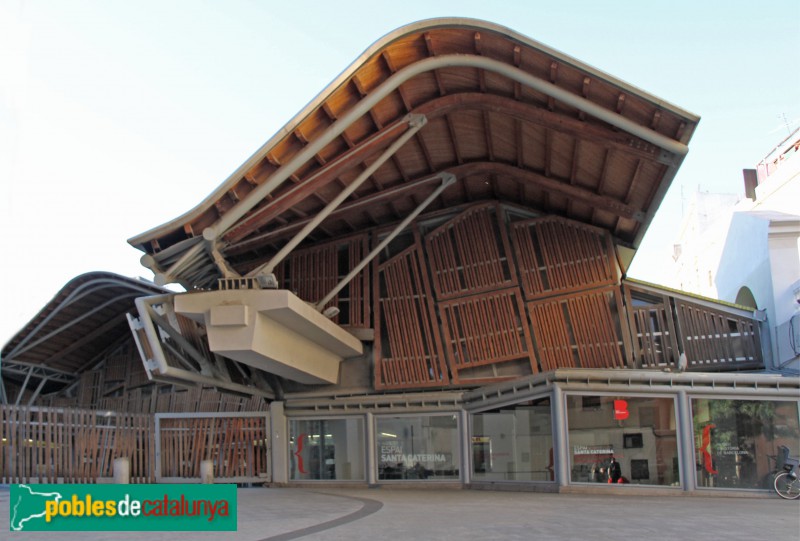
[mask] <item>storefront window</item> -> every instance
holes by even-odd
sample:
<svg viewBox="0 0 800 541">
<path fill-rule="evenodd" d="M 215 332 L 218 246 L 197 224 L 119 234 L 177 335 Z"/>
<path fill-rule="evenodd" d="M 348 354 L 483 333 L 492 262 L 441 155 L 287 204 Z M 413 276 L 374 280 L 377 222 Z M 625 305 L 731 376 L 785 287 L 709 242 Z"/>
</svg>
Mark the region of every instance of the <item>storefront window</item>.
<svg viewBox="0 0 800 541">
<path fill-rule="evenodd" d="M 378 480 L 460 479 L 459 432 L 456 414 L 418 417 L 381 417 L 376 419 L 376 430 L 378 474 Z"/>
<path fill-rule="evenodd" d="M 364 454 L 365 444 L 363 418 L 346 419 L 289 420 L 290 440 L 290 480 L 365 480 L 365 458 Z"/>
<path fill-rule="evenodd" d="M 485 412 L 477 413 L 472 416 L 472 431 L 471 448 L 473 464 L 473 478 L 477 481 L 495 481 L 500 480 L 523 481 L 554 481 L 554 471 L 550 398 L 544 398 Z"/>
<path fill-rule="evenodd" d="M 794 457 L 800 450 L 800 430 L 798 426 L 798 402 L 742 400 L 692 399 L 697 471 L 697 483 L 699 487 L 751 489 L 769 488 L 773 471 L 779 466 L 778 462 L 782 460 L 779 447 L 787 446 Z"/>
<path fill-rule="evenodd" d="M 567 408 L 572 482 L 600 483 L 607 484 L 611 476 L 613 482 L 648 485 L 679 486 L 679 471 L 674 402 L 672 398 L 645 397 L 568 395 Z"/>
</svg>

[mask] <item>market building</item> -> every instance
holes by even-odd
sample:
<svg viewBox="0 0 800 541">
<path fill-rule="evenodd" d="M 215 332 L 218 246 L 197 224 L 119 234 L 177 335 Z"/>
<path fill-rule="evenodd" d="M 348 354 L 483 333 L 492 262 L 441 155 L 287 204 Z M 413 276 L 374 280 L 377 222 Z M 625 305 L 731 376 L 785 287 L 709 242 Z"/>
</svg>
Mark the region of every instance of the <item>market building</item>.
<svg viewBox="0 0 800 541">
<path fill-rule="evenodd" d="M 762 323 L 752 309 L 625 278 L 628 266 L 686 153 L 699 117 L 504 27 L 468 19 L 436 19 L 404 26 L 376 42 L 200 204 L 172 221 L 130 239 L 158 285 L 144 285 L 118 277 L 127 304 L 101 315 L 112 302 L 64 291 L 3 348 L 2 373 L 6 431 L 24 425 L 41 432 L 26 445 L 14 431 L 15 447 L 5 446 L 0 467 L 6 479 L 21 462 L 26 475 L 71 480 L 75 468 L 35 445 L 48 425 L 79 406 L 98 413 L 70 426 L 113 432 L 115 438 L 89 439 L 98 467 L 80 478 L 107 477 L 112 458 L 132 455 L 134 478 L 145 481 L 199 480 L 201 463 L 211 460 L 217 480 L 282 484 L 335 483 L 389 486 L 404 484 L 553 491 L 624 490 L 676 493 L 713 489 L 764 489 L 779 460 L 779 445 L 799 451 L 799 377 L 777 372 L 761 337 Z M 91 356 L 72 344 L 89 335 L 98 339 L 112 328 L 127 331 Z M 88 313 L 83 330 L 60 318 L 65 304 Z M 620 464 L 623 483 L 608 487 L 607 472 L 612 456 Z M 102 411 L 136 417 L 98 422 Z M 184 286 L 185 294 L 161 289 L 170 283 Z M 131 422 L 142 429 L 128 437 Z"/>
</svg>

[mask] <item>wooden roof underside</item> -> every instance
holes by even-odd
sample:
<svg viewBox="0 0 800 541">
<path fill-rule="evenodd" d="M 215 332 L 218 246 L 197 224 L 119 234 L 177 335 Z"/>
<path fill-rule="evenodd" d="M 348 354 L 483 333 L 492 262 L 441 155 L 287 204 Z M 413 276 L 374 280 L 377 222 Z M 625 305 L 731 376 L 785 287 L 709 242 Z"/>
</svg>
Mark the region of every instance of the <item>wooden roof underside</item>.
<svg viewBox="0 0 800 541">
<path fill-rule="evenodd" d="M 465 66 L 443 67 L 421 72 L 399 85 L 302 163 L 277 187 L 253 203 L 255 193 L 303 152 L 330 133 L 338 122 L 394 75 L 427 59 L 456 55 L 488 58 L 513 67 L 664 138 L 686 146 L 699 119 L 693 115 L 507 29 L 479 21 L 452 19 L 421 22 L 400 29 L 376 43 L 215 191 L 196 208 L 166 224 L 128 241 L 151 257 L 145 264 L 190 287 L 208 287 L 219 275 L 219 259 L 242 275 L 271 256 L 304 224 L 329 203 L 408 128 L 407 114 L 424 114 L 428 122 L 394 156 L 376 170 L 330 217 L 314 230 L 307 242 L 317 242 L 400 221 L 439 184 L 430 177 L 446 170 L 458 178 L 427 210 L 435 211 L 488 199 L 512 202 L 541 213 L 559 215 L 610 231 L 618 244 L 635 249 L 684 156 L 669 151 L 494 70 Z M 202 241 L 204 229 L 217 227 L 228 212 L 241 214 L 193 255 L 185 254 Z"/>
<path fill-rule="evenodd" d="M 103 354 L 132 338 L 126 314 L 135 311 L 134 301 L 138 297 L 148 296 L 166 292 L 150 283 L 105 272 L 91 272 L 73 278 L 42 308 L 40 312 L 3 346 L 2 357 L 4 365 L 11 362 L 44 367 L 67 374 L 77 375 L 82 371 L 103 359 Z"/>
</svg>

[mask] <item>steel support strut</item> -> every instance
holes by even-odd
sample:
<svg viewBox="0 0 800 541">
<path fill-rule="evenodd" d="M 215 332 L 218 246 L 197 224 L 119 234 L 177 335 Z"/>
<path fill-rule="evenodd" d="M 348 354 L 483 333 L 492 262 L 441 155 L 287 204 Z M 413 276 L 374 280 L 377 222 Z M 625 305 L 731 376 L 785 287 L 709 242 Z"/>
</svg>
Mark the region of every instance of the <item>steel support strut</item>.
<svg viewBox="0 0 800 541">
<path fill-rule="evenodd" d="M 399 224 L 394 228 L 384 240 L 380 243 L 355 267 L 344 277 L 340 281 L 327 295 L 316 304 L 316 308 L 321 311 L 328 302 L 368 264 L 373 259 L 401 232 L 436 198 L 448 187 L 457 181 L 455 175 L 447 172 L 444 172 L 439 175 L 442 179 L 442 183 L 413 211 Z"/>
<path fill-rule="evenodd" d="M 411 138 L 428 122 L 424 115 L 408 115 L 406 121 L 410 128 L 396 140 L 369 166 L 349 185 L 343 190 L 321 211 L 307 224 L 265 264 L 248 273 L 249 277 L 272 273 L 277 265 L 321 223 L 332 213 L 382 165 L 388 160 Z"/>
</svg>

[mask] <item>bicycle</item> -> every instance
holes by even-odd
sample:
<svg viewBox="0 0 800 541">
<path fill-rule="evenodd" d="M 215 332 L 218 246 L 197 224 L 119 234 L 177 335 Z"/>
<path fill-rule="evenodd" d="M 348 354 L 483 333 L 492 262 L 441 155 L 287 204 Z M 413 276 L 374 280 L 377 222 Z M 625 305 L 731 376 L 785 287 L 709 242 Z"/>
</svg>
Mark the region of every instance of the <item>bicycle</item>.
<svg viewBox="0 0 800 541">
<path fill-rule="evenodd" d="M 789 448 L 782 446 L 779 448 L 784 458 L 782 469 L 774 478 L 774 488 L 778 495 L 785 499 L 796 499 L 800 498 L 800 477 L 798 477 L 798 466 L 800 462 L 797 458 L 789 458 Z"/>
</svg>

